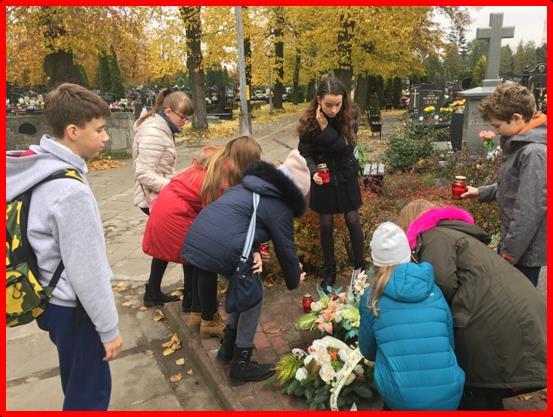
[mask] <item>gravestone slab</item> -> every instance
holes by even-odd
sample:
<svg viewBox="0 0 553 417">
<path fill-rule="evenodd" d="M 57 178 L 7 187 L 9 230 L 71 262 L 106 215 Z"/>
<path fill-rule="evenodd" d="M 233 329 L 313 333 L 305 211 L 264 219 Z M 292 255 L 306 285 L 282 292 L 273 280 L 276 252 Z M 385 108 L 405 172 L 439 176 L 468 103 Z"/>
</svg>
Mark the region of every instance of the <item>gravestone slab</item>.
<svg viewBox="0 0 553 417">
<path fill-rule="evenodd" d="M 463 121 L 463 132 L 462 147 L 470 149 L 482 149 L 482 143 L 479 134 L 481 130 L 491 130 L 490 124 L 482 118 L 478 109 L 481 100 L 488 96 L 495 88 L 495 86 L 492 87 L 488 86 L 486 87 L 478 87 L 470 90 L 466 90 L 461 93 L 466 100 Z M 500 81 L 496 84 L 499 85 Z"/>
<path fill-rule="evenodd" d="M 443 105 L 443 99 L 444 95 L 442 90 L 432 89 L 425 89 L 421 87 L 416 87 L 411 90 L 409 105 L 409 111 L 414 119 L 418 118 L 419 116 L 424 115 L 424 108 L 429 106 L 433 106 L 437 109 Z"/>
<path fill-rule="evenodd" d="M 539 63 L 532 69 L 528 69 L 526 68 L 521 80 L 520 83 L 525 86 L 533 93 L 535 98 L 538 111 L 543 111 L 546 109 L 544 107 L 546 99 L 547 87 L 546 63 Z"/>
<path fill-rule="evenodd" d="M 421 90 L 420 95 L 420 112 L 422 113 L 424 109 L 429 106 L 434 106 L 438 110 L 442 106 L 443 102 L 443 90 Z"/>
</svg>

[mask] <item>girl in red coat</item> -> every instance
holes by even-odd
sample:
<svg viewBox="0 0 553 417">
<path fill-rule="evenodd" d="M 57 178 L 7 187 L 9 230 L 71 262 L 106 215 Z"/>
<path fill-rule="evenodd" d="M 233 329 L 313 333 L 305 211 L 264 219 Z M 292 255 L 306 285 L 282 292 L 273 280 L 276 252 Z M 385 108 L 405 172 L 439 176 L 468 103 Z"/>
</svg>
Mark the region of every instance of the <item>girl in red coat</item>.
<svg viewBox="0 0 553 417">
<path fill-rule="evenodd" d="M 245 168 L 253 162 L 260 159 L 261 149 L 255 140 L 246 136 L 233 139 L 221 148 L 205 148 L 201 156 L 187 169 L 173 178 L 169 184 L 162 189 L 152 209 L 147 223 L 142 246 L 144 252 L 154 257 L 177 263 L 182 263 L 179 254 L 189 228 L 202 208 L 218 198 L 228 187 L 238 184 L 242 179 Z M 183 299 L 183 311 L 191 310 L 191 325 L 200 327 L 201 337 L 221 337 L 223 333 L 224 323 L 217 311 L 217 274 L 211 274 L 208 279 L 198 280 L 194 268 L 187 265 L 186 272 L 186 279 L 191 281 L 192 300 Z"/>
<path fill-rule="evenodd" d="M 136 122 L 134 126 L 133 156 L 134 196 L 134 204 L 140 208 L 146 215 L 150 215 L 150 210 L 160 190 L 168 184 L 175 173 L 176 159 L 176 149 L 174 135 L 180 131 L 194 112 L 194 108 L 191 99 L 184 92 L 168 88 L 161 91 L 157 97 L 154 107 Z M 145 286 L 144 305 L 151 306 L 175 301 L 179 298 L 165 294 L 161 290 L 162 277 L 169 263 L 165 260 L 153 257 L 148 282 Z"/>
</svg>

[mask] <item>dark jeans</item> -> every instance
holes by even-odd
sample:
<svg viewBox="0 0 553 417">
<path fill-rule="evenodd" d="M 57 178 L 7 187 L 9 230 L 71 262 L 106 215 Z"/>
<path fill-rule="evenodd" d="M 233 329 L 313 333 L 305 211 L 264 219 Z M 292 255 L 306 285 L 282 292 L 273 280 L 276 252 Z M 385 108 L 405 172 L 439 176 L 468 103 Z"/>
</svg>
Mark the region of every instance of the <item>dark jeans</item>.
<svg viewBox="0 0 553 417">
<path fill-rule="evenodd" d="M 60 372 L 62 387 L 65 397 L 62 410 L 107 410 L 109 404 L 111 392 L 111 375 L 108 363 L 103 361 L 105 350 L 95 327 L 86 313 L 79 311 L 74 307 L 64 307 L 48 303 L 43 314 L 37 318 L 37 324 L 41 329 L 49 332 L 50 338 L 58 350 Z M 76 314 L 81 314 L 80 320 L 76 320 Z"/>
<path fill-rule="evenodd" d="M 212 272 L 206 271 L 191 265 L 188 266 L 187 270 L 191 283 L 190 285 L 192 298 L 191 312 L 201 312 L 201 316 L 203 320 L 212 321 L 214 315 L 217 311 L 217 274 Z"/>
<path fill-rule="evenodd" d="M 537 287 L 539 279 L 541 268 L 540 266 L 534 267 L 529 267 L 516 264 L 515 267 L 526 276 L 535 287 Z"/>
</svg>

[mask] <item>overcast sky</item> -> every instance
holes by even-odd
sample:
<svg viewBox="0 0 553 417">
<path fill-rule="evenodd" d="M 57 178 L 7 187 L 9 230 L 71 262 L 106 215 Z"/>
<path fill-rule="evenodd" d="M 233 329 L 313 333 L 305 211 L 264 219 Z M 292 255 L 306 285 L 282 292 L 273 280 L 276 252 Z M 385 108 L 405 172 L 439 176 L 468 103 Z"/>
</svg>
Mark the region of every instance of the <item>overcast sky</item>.
<svg viewBox="0 0 553 417">
<path fill-rule="evenodd" d="M 525 42 L 533 40 L 537 45 L 541 45 L 546 38 L 546 32 L 545 24 L 547 16 L 547 7 L 543 6 L 487 6 L 478 8 L 473 7 L 469 7 L 472 22 L 467 31 L 467 41 L 470 41 L 476 37 L 476 29 L 480 27 L 488 27 L 490 13 L 504 13 L 503 26 L 515 26 L 515 37 L 511 39 L 504 39 L 501 46 L 509 45 L 514 49 L 521 40 Z M 442 23 L 445 19 L 440 16 L 437 20 Z"/>
</svg>

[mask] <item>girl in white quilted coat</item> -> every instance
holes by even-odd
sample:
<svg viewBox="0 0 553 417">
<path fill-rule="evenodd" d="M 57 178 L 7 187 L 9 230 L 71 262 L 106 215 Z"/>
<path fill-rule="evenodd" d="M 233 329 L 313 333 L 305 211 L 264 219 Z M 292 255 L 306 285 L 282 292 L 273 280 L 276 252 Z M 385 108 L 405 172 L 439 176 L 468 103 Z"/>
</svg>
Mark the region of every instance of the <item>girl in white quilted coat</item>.
<svg viewBox="0 0 553 417">
<path fill-rule="evenodd" d="M 134 205 L 138 206 L 145 214 L 149 215 L 154 202 L 161 189 L 170 182 L 171 178 L 175 175 L 176 155 L 176 149 L 174 135 L 180 132 L 183 126 L 187 123 L 194 111 L 191 99 L 184 92 L 169 88 L 163 90 L 158 94 L 154 107 L 143 116 L 137 120 L 134 126 L 134 138 L 132 151 L 134 175 Z M 178 297 L 167 295 L 161 292 L 161 283 L 168 261 L 152 258 L 150 277 L 145 287 L 144 305 L 151 306 L 173 301 L 177 301 Z M 187 294 L 187 284 L 185 278 L 185 298 L 191 299 Z"/>
</svg>

